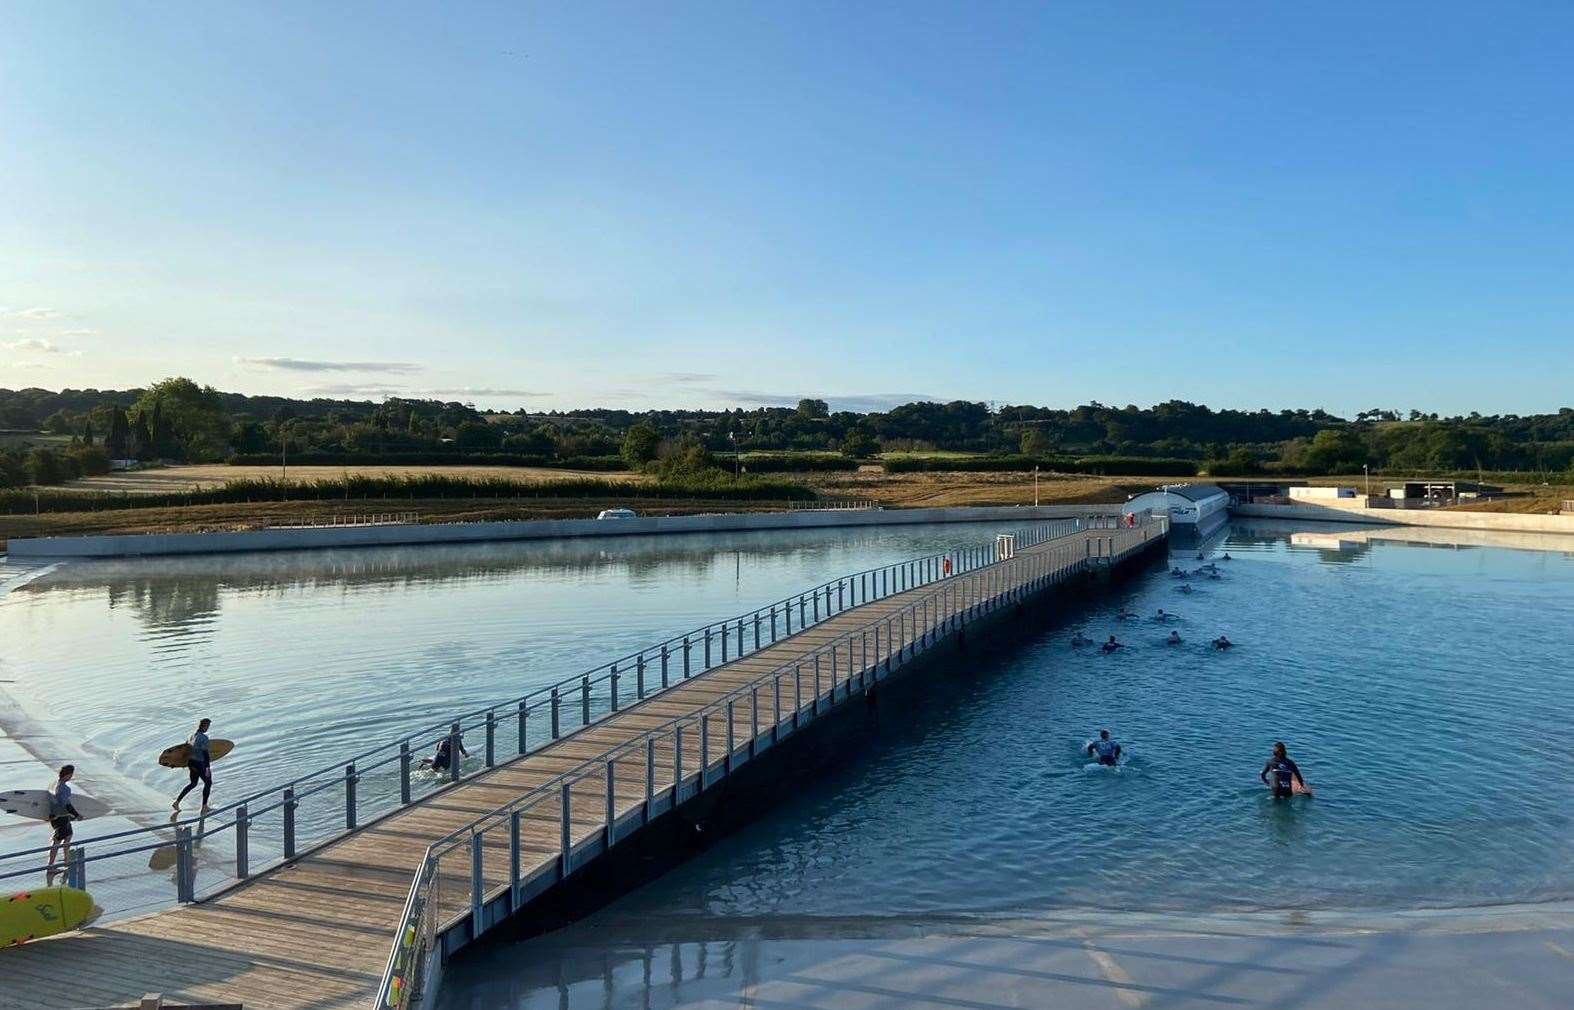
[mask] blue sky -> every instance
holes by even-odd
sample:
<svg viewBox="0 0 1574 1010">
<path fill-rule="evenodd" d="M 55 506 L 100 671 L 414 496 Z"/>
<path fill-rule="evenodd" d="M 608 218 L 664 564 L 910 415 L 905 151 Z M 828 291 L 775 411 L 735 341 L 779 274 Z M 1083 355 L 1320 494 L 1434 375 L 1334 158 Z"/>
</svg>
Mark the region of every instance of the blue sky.
<svg viewBox="0 0 1574 1010">
<path fill-rule="evenodd" d="M 856 409 L 921 397 L 1061 405 L 1190 399 L 1214 405 L 1539 413 L 1574 402 L 1574 185 L 1570 141 L 1574 8 L 1565 3 L 1058 3 L 86 4 L 8 0 L 0 15 L 0 386 L 130 386 L 175 373 L 243 392 L 434 395 L 499 407 L 760 405 L 816 394 Z"/>
</svg>

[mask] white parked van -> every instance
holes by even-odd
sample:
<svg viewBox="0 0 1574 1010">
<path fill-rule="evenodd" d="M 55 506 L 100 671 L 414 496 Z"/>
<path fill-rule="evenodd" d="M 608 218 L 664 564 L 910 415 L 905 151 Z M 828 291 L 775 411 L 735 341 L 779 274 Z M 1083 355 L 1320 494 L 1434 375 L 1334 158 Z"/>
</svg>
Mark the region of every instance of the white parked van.
<svg viewBox="0 0 1574 1010">
<path fill-rule="evenodd" d="M 637 513 L 633 510 L 625 508 L 612 508 L 601 510 L 597 517 L 602 520 L 613 519 L 627 519 L 638 518 Z"/>
</svg>

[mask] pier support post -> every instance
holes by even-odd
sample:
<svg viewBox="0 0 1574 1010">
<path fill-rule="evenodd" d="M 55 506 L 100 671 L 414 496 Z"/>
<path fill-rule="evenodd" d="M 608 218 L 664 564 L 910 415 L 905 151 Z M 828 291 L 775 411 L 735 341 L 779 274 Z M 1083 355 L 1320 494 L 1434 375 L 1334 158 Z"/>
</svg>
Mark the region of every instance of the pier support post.
<svg viewBox="0 0 1574 1010">
<path fill-rule="evenodd" d="M 566 878 L 571 871 L 571 786 L 568 782 L 561 785 L 560 798 L 560 878 Z"/>
<path fill-rule="evenodd" d="M 284 859 L 289 860 L 296 856 L 296 844 L 295 817 L 297 804 L 293 787 L 288 787 L 284 790 L 282 811 L 283 825 L 283 843 Z"/>
<path fill-rule="evenodd" d="M 356 786 L 358 778 L 353 761 L 345 766 L 344 780 L 345 792 L 345 824 L 347 830 L 352 831 L 356 828 L 357 807 Z"/>
<path fill-rule="evenodd" d="M 471 918 L 471 938 L 479 938 L 484 928 L 482 918 L 484 891 L 483 860 L 484 845 L 483 836 L 480 832 L 473 832 L 470 839 L 471 861 L 470 900 Z"/>
<path fill-rule="evenodd" d="M 518 729 L 517 752 L 520 756 L 526 754 L 528 749 L 528 737 L 527 733 L 528 723 L 528 702 L 522 699 L 518 704 Z"/>
<path fill-rule="evenodd" d="M 235 843 L 236 857 L 236 876 L 240 881 L 249 878 L 249 828 L 250 820 L 246 803 L 242 803 L 237 808 L 235 818 L 236 839 Z M 73 886 L 82 887 L 80 883 Z"/>
<path fill-rule="evenodd" d="M 400 799 L 401 805 L 409 805 L 411 801 L 411 754 L 408 740 L 400 743 L 399 766 L 400 770 Z"/>
<path fill-rule="evenodd" d="M 510 813 L 509 824 L 509 867 L 510 913 L 518 912 L 521 904 L 521 890 L 520 886 L 521 870 L 521 811 L 515 810 Z"/>
<path fill-rule="evenodd" d="M 181 826 L 176 829 L 176 874 L 177 902 L 184 904 L 194 902 L 192 854 L 192 840 L 191 829 L 187 826 Z"/>
<path fill-rule="evenodd" d="M 485 721 L 485 763 L 487 768 L 494 767 L 496 763 L 495 744 L 496 727 L 495 710 L 489 709 L 486 714 Z"/>
<path fill-rule="evenodd" d="M 550 726 L 552 739 L 557 740 L 560 736 L 560 715 L 561 701 L 558 688 L 554 686 L 551 690 L 550 697 Z"/>
<path fill-rule="evenodd" d="M 462 759 L 460 747 L 461 728 L 459 721 L 454 721 L 451 725 L 450 731 L 449 766 L 449 776 L 451 782 L 456 782 L 460 779 Z"/>
</svg>

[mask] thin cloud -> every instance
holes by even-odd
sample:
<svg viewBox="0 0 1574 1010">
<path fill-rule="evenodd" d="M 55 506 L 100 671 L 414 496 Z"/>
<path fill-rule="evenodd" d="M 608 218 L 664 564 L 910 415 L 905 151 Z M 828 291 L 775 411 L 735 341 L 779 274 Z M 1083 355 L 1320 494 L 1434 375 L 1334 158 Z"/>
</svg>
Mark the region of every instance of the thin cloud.
<svg viewBox="0 0 1574 1010">
<path fill-rule="evenodd" d="M 407 374 L 421 370 L 422 366 L 414 363 L 378 361 L 336 361 L 282 357 L 235 357 L 235 362 L 242 365 L 277 370 L 303 372 L 354 372 L 396 374 Z"/>
<path fill-rule="evenodd" d="M 47 320 L 61 318 L 63 314 L 56 310 L 46 307 L 33 307 L 19 310 L 6 310 L 2 313 L 7 317 L 28 320 Z"/>
<path fill-rule="evenodd" d="M 99 331 L 95 329 L 86 328 L 78 329 L 64 330 L 59 332 L 58 336 L 63 337 L 77 337 L 96 335 Z"/>
<path fill-rule="evenodd" d="M 656 376 L 655 381 L 676 384 L 697 384 L 713 382 L 717 379 L 717 375 L 706 373 L 680 372 L 668 372 Z"/>
<path fill-rule="evenodd" d="M 332 384 L 308 388 L 307 393 L 317 396 L 332 397 L 371 397 L 404 396 L 411 394 L 405 387 L 380 385 L 340 384 Z"/>
<path fill-rule="evenodd" d="M 923 393 L 796 394 L 783 394 L 746 390 L 718 390 L 708 390 L 712 396 L 739 405 L 768 407 L 779 406 L 786 407 L 795 406 L 800 399 L 809 398 L 825 399 L 831 410 L 861 413 L 882 412 L 907 403 L 926 401 L 947 402 L 945 398 Z"/>
<path fill-rule="evenodd" d="M 26 338 L 1 345 L 5 350 L 43 353 L 48 354 L 62 354 L 72 356 L 79 356 L 81 352 L 62 348 L 51 341 L 43 338 Z"/>
<path fill-rule="evenodd" d="M 414 392 L 437 396 L 464 396 L 537 398 L 551 396 L 552 393 L 509 388 L 471 387 L 418 390 Z"/>
</svg>

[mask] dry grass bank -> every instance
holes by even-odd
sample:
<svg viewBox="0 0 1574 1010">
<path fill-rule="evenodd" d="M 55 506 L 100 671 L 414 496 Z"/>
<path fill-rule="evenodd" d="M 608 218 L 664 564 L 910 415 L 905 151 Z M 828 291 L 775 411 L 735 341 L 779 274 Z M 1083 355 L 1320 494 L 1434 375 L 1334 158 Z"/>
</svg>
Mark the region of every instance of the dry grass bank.
<svg viewBox="0 0 1574 1010">
<path fill-rule="evenodd" d="M 215 487 L 230 481 L 280 479 L 283 474 L 279 466 L 233 466 L 222 463 L 163 467 L 77 479 L 62 486 L 68 490 L 101 491 L 120 493 L 171 493 Z M 603 472 L 535 467 L 435 465 L 418 466 L 391 465 L 355 467 L 335 466 L 289 466 L 288 481 L 301 482 L 343 479 L 346 474 L 359 477 L 414 476 L 433 474 L 462 479 L 498 478 L 523 482 L 531 482 L 583 478 L 616 481 L 646 481 L 647 475 L 627 472 Z"/>
</svg>

